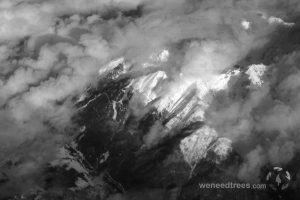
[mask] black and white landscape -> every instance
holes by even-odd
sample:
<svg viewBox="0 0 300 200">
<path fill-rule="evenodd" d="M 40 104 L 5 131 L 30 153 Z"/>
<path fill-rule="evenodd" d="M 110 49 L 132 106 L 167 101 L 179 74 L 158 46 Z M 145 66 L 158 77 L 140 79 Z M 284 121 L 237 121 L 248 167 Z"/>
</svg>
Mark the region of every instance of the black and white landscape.
<svg viewBox="0 0 300 200">
<path fill-rule="evenodd" d="M 208 200 L 298 200 L 300 196 L 300 0 L 0 0 L 0 200 Z M 247 185 L 241 189 L 235 185 Z M 266 186 L 259 189 L 253 186 Z"/>
</svg>

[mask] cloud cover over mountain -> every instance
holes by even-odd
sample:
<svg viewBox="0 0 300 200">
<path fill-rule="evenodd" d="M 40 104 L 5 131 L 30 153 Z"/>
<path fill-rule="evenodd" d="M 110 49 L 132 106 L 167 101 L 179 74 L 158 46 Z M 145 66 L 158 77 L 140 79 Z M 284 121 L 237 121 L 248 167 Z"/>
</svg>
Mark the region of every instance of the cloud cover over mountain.
<svg viewBox="0 0 300 200">
<path fill-rule="evenodd" d="M 186 84 L 190 85 L 199 81 L 206 82 L 239 65 L 243 75 L 229 81 L 229 86 L 213 96 L 205 115 L 205 123 L 216 130 L 219 135 L 227 137 L 234 142 L 236 148 L 246 160 L 239 172 L 239 178 L 248 180 L 256 178 L 260 167 L 270 162 L 275 165 L 289 162 L 298 150 L 299 142 L 298 132 L 300 117 L 299 92 L 300 88 L 299 75 L 299 47 L 288 43 L 281 52 L 274 52 L 266 48 L 273 45 L 275 37 L 283 42 L 289 41 L 283 33 L 300 28 L 296 22 L 300 9 L 300 3 L 296 0 L 163 0 L 50 0 L 1 0 L 0 5 L 0 61 L 0 160 L 13 159 L 20 164 L 9 172 L 18 182 L 23 178 L 31 183 L 30 177 L 38 171 L 42 165 L 55 158 L 59 147 L 72 139 L 78 131 L 77 125 L 73 123 L 72 118 L 75 112 L 74 101 L 87 87 L 96 83 L 99 70 L 105 71 L 109 61 L 121 57 L 134 63 L 128 73 L 138 76 L 157 70 L 165 71 L 168 78 L 156 92 L 161 97 L 172 94 L 167 93 Z M 156 55 L 164 49 L 171 53 L 168 60 L 162 64 L 156 66 L 151 56 Z M 145 143 L 149 145 L 160 139 L 154 126 Z M 142 109 L 136 109 L 136 103 L 132 102 L 132 109 L 143 114 Z M 248 80 L 248 87 L 240 86 Z M 141 101 L 142 97 L 131 101 Z M 273 52 L 269 56 L 266 51 Z"/>
</svg>

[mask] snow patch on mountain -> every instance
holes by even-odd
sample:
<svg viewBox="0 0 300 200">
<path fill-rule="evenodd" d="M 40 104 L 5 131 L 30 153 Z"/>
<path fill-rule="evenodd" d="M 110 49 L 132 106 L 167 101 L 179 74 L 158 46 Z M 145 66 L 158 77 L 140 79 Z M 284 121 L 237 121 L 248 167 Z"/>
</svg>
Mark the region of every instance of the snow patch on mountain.
<svg viewBox="0 0 300 200">
<path fill-rule="evenodd" d="M 263 82 L 262 78 L 265 73 L 267 69 L 267 66 L 266 66 L 262 64 L 255 65 L 254 63 L 254 65 L 250 65 L 247 71 L 246 72 L 246 73 L 249 77 L 249 79 L 253 85 L 257 86 L 261 86 L 263 83 Z"/>
<path fill-rule="evenodd" d="M 147 104 L 151 101 L 155 99 L 158 95 L 155 90 L 156 87 L 159 86 L 159 83 L 167 78 L 167 76 L 165 72 L 163 71 L 157 71 L 157 72 L 147 75 L 141 77 L 135 80 L 134 81 L 132 85 L 133 88 L 135 92 L 137 92 L 142 95 L 143 95 L 146 105 Z"/>
<path fill-rule="evenodd" d="M 232 145 L 232 141 L 227 138 L 221 137 L 223 138 L 218 138 L 216 142 L 213 144 L 211 149 L 214 154 L 216 155 L 216 159 L 214 160 L 217 164 L 225 160 L 232 151 L 233 149 Z"/>
<path fill-rule="evenodd" d="M 203 126 L 203 127 L 199 129 L 189 136 L 183 139 L 180 143 L 180 148 L 186 162 L 191 166 L 193 166 L 198 163 L 201 159 L 205 158 L 210 145 L 218 136 L 217 132 L 213 129 L 208 126 Z"/>
<path fill-rule="evenodd" d="M 246 30 L 250 29 L 251 25 L 251 22 L 250 22 L 246 20 L 242 20 L 241 24 L 244 29 Z"/>
<path fill-rule="evenodd" d="M 180 143 L 180 149 L 183 155 L 185 160 L 192 168 L 202 159 L 207 158 L 214 162 L 218 164 L 226 159 L 233 149 L 231 140 L 224 138 L 219 138 L 217 131 L 212 128 L 208 126 L 204 126 L 199 129 L 189 136 L 183 139 Z M 211 156 L 208 158 L 208 154 Z"/>
</svg>

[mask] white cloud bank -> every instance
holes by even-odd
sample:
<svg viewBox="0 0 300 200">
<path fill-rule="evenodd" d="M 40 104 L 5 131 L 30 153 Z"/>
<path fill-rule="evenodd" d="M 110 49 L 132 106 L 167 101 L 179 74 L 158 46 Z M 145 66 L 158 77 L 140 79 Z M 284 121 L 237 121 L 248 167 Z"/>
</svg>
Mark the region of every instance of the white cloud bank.
<svg viewBox="0 0 300 200">
<path fill-rule="evenodd" d="M 52 138 L 46 141 L 54 145 L 36 145 L 36 148 L 25 148 L 24 152 L 32 154 L 46 148 L 56 150 L 58 140 L 62 142 L 74 126 L 71 122 L 72 115 L 75 111 L 71 101 L 72 96 L 81 93 L 88 84 L 93 83 L 99 71 L 110 60 L 123 56 L 140 66 L 156 53 L 164 49 L 170 49 L 169 61 L 164 64 L 164 70 L 171 79 L 165 86 L 163 92 L 184 82 L 190 83 L 199 79 L 208 80 L 230 68 L 246 56 L 250 51 L 261 47 L 269 41 L 270 36 L 283 21 L 274 20 L 281 23 L 272 23 L 257 13 L 264 13 L 268 16 L 289 17 L 300 10 L 298 0 L 281 1 L 255 0 L 225 1 L 209 0 L 198 1 L 194 0 L 52 0 L 1 0 L 0 5 L 0 123 L 0 144 L 1 148 L 0 159 L 4 160 L 12 153 L 21 154 L 14 149 L 27 140 L 40 142 L 44 138 Z M 261 104 L 262 99 L 269 95 L 273 82 L 266 80 L 260 89 L 252 89 L 248 100 L 236 101 L 228 98 L 227 106 L 221 112 L 217 111 L 217 117 L 211 119 L 214 126 L 221 127 L 219 131 L 228 136 L 227 132 L 233 132 L 233 140 L 245 129 L 250 133 L 254 126 L 256 130 L 279 130 L 283 132 L 282 137 L 289 136 L 288 131 L 297 127 L 299 108 L 296 100 L 298 96 L 293 91 L 298 89 L 297 75 L 293 74 L 279 83 L 280 95 L 292 95 L 289 104 L 272 101 L 273 108 L 260 115 L 260 121 L 253 125 L 255 118 L 250 116 L 251 110 Z M 29 173 L 35 170 L 35 166 L 48 161 L 51 156 L 37 157 L 33 164 L 34 156 L 29 160 L 22 154 L 22 164 Z M 142 15 L 137 17 L 127 16 L 123 12 L 137 9 L 139 5 L 142 9 Z M 270 145 L 274 152 L 280 153 L 282 148 L 286 149 L 288 142 L 279 146 Z M 258 146 L 253 152 L 248 155 L 249 159 L 263 151 L 270 151 Z M 235 126 L 226 124 L 232 120 L 239 121 Z M 114 11 L 118 12 L 116 16 L 109 18 L 109 14 Z M 241 20 L 249 22 L 250 26 L 241 25 Z M 269 157 L 279 162 L 277 155 Z M 297 53 L 287 58 L 287 62 L 293 56 L 297 57 Z M 134 70 L 143 69 L 138 67 Z M 177 81 L 180 76 L 181 81 Z"/>
</svg>

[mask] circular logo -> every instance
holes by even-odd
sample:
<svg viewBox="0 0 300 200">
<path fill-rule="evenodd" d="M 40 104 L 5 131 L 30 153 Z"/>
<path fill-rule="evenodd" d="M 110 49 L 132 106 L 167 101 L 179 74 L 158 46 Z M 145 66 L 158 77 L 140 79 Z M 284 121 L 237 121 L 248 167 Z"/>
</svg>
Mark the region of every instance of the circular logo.
<svg viewBox="0 0 300 200">
<path fill-rule="evenodd" d="M 291 176 L 289 172 L 280 167 L 274 167 L 273 169 L 268 172 L 266 177 L 266 181 L 270 189 L 277 192 L 281 192 L 287 189 L 289 186 L 291 180 Z"/>
</svg>

